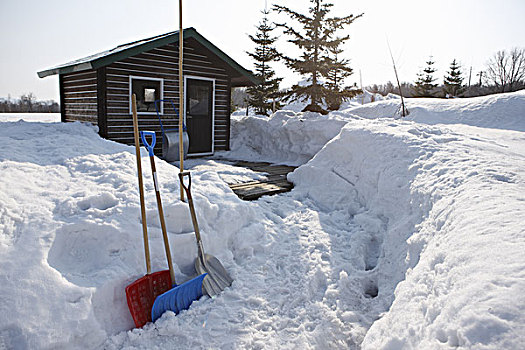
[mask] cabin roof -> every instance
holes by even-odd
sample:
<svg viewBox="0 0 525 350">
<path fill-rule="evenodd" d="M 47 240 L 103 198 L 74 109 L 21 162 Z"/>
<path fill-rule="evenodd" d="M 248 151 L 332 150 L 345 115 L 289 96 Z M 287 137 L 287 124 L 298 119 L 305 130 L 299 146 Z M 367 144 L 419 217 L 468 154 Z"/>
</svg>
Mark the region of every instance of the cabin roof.
<svg viewBox="0 0 525 350">
<path fill-rule="evenodd" d="M 147 51 L 169 44 L 174 43 L 179 41 L 179 31 L 176 31 L 120 45 L 112 49 L 69 62 L 37 73 L 40 78 L 57 74 L 63 74 L 91 69 L 96 69 L 138 54 Z M 227 64 L 233 71 L 238 73 L 238 76 L 232 77 L 232 86 L 242 86 L 258 84 L 259 82 L 252 72 L 244 68 L 196 31 L 194 28 L 187 28 L 183 30 L 183 38 L 186 39 L 192 38 L 205 47 Z"/>
</svg>

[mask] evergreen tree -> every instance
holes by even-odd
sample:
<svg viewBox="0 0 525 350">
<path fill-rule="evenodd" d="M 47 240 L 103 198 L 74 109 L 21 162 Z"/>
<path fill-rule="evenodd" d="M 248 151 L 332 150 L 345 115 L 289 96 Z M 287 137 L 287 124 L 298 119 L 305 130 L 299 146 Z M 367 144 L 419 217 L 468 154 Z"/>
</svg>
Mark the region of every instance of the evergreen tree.
<svg viewBox="0 0 525 350">
<path fill-rule="evenodd" d="M 437 71 L 433 66 L 435 62 L 433 61 L 431 56 L 426 63 L 427 67 L 423 69 L 423 71 L 417 74 L 418 78 L 415 83 L 414 92 L 414 97 L 433 97 L 434 95 L 433 90 L 439 85 L 433 82 L 437 79 L 432 75 Z"/>
<path fill-rule="evenodd" d="M 447 76 L 444 77 L 444 86 L 443 90 L 445 95 L 456 96 L 460 95 L 465 91 L 465 87 L 463 85 L 463 79 L 460 65 L 459 65 L 454 58 L 450 66 L 450 71 L 447 72 Z"/>
<path fill-rule="evenodd" d="M 361 92 L 361 90 L 350 87 L 343 87 L 342 85 L 345 79 L 353 73 L 353 69 L 349 67 L 349 59 L 340 59 L 339 56 L 344 51 L 338 47 L 343 42 L 337 39 L 328 49 L 330 55 L 326 64 L 327 64 L 328 70 L 325 75 L 326 79 L 327 79 L 326 86 L 329 92 L 325 99 L 329 110 L 338 110 L 341 104 L 345 98 L 351 98 Z"/>
<path fill-rule="evenodd" d="M 294 85 L 287 94 L 291 100 L 310 101 L 310 103 L 304 110 L 319 112 L 326 112 L 321 108 L 320 104 L 327 101 L 335 90 L 328 87 L 321 79 L 328 76 L 330 71 L 334 72 L 335 61 L 330 56 L 330 49 L 337 50 L 340 44 L 349 39 L 349 36 L 341 37 L 336 37 L 336 31 L 345 27 L 361 16 L 350 15 L 343 17 L 327 17 L 333 4 L 325 3 L 321 0 L 309 0 L 312 4 L 307 15 L 298 13 L 285 6 L 274 5 L 274 10 L 279 13 L 283 12 L 302 25 L 303 33 L 286 24 L 277 24 L 285 29 L 284 33 L 292 37 L 288 41 L 296 45 L 302 52 L 301 58 L 293 58 L 282 55 L 287 66 L 301 75 L 308 77 L 306 85 Z M 348 62 L 343 60 L 339 60 L 337 74 L 341 74 L 341 67 L 347 68 Z M 332 76 L 334 82 L 336 87 L 340 79 L 336 76 Z"/>
<path fill-rule="evenodd" d="M 267 16 L 269 11 L 262 11 L 264 17 L 257 27 L 257 31 L 255 36 L 249 35 L 249 37 L 256 45 L 255 52 L 247 52 L 255 61 L 256 72 L 255 76 L 262 82 L 258 85 L 247 88 L 247 91 L 249 95 L 248 104 L 255 108 L 257 114 L 269 115 L 269 111 L 272 111 L 274 102 L 279 96 L 279 85 L 283 78 L 276 78 L 274 70 L 268 64 L 279 59 L 279 55 L 274 46 L 277 37 L 272 37 L 271 33 L 276 27 L 269 24 Z M 280 108 L 279 102 L 275 102 L 275 108 Z"/>
</svg>

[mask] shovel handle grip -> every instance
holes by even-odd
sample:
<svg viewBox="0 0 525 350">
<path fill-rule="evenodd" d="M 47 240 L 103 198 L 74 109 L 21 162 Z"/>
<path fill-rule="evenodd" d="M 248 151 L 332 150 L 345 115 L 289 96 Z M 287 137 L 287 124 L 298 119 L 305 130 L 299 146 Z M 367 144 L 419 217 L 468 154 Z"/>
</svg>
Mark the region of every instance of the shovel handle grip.
<svg viewBox="0 0 525 350">
<path fill-rule="evenodd" d="M 189 171 L 185 172 L 180 172 L 178 175 L 180 180 L 181 186 L 185 191 L 187 195 L 190 212 L 195 231 L 199 253 L 199 257 L 204 260 L 204 251 L 202 247 L 202 243 L 198 224 L 195 210 L 191 193 L 191 175 Z M 187 176 L 189 180 L 187 187 L 184 183 L 184 177 Z"/>
<path fill-rule="evenodd" d="M 191 173 L 188 171 L 184 171 L 186 172 L 181 172 L 178 174 L 180 181 L 181 185 L 184 189 L 187 195 L 188 199 L 192 198 L 191 197 Z M 188 185 L 186 186 L 184 182 L 184 177 L 188 176 Z"/>
<path fill-rule="evenodd" d="M 154 155 L 154 147 L 156 143 L 156 133 L 153 131 L 140 131 L 140 136 L 143 143 L 147 150 L 148 150 L 149 156 L 153 157 Z M 152 143 L 148 142 L 147 137 L 150 136 L 151 138 L 151 142 Z"/>
</svg>

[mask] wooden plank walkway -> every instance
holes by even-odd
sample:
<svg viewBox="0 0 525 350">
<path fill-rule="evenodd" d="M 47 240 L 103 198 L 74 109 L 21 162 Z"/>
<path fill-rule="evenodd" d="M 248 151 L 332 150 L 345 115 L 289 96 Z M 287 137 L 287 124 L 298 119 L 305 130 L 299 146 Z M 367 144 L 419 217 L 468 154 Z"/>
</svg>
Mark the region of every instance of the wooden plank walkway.
<svg viewBox="0 0 525 350">
<path fill-rule="evenodd" d="M 271 195 L 290 191 L 293 188 L 293 184 L 287 181 L 287 174 L 295 170 L 297 167 L 282 165 L 272 165 L 272 163 L 239 161 L 232 165 L 251 169 L 251 170 L 258 172 L 268 174 L 264 180 L 252 181 L 241 183 L 230 184 L 229 186 L 240 199 L 247 200 L 254 200 L 266 195 Z"/>
</svg>

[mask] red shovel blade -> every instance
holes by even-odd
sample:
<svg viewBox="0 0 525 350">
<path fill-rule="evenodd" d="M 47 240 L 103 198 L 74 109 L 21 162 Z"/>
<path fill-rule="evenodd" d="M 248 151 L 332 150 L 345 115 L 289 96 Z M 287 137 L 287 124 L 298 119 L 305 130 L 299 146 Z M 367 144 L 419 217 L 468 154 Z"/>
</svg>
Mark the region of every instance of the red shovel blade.
<svg viewBox="0 0 525 350">
<path fill-rule="evenodd" d="M 169 270 L 163 270 L 145 276 L 137 280 L 125 288 L 128 306 L 136 327 L 139 328 L 152 321 L 151 314 L 152 306 L 157 296 L 167 291 L 172 288 L 172 285 Z"/>
</svg>

